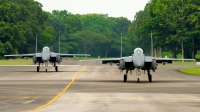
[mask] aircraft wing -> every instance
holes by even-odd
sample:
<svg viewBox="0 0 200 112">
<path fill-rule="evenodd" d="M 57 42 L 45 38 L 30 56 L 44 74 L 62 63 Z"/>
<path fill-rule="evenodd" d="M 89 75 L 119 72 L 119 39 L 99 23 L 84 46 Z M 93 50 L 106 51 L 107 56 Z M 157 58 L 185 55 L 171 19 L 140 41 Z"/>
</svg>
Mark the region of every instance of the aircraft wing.
<svg viewBox="0 0 200 112">
<path fill-rule="evenodd" d="M 121 58 L 107 58 L 103 59 L 97 59 L 83 60 L 79 60 L 83 62 L 84 61 L 102 61 L 102 64 L 113 63 L 119 63 L 119 60 L 123 59 Z"/>
<path fill-rule="evenodd" d="M 36 54 L 16 54 L 16 55 L 4 55 L 4 57 L 32 57 L 35 56 Z M 38 53 L 37 53 L 38 54 Z"/>
<path fill-rule="evenodd" d="M 81 56 L 90 56 L 90 54 L 60 54 L 61 57 L 68 57 Z"/>
<path fill-rule="evenodd" d="M 153 59 L 156 60 L 157 63 L 164 63 L 162 62 L 172 63 L 172 61 L 183 61 L 181 60 L 188 61 L 195 61 L 195 59 L 187 59 L 173 58 L 155 58 L 151 56 L 145 56 L 145 62 L 152 62 Z"/>
<path fill-rule="evenodd" d="M 126 63 L 127 62 L 132 62 L 132 57 L 130 56 L 126 57 L 118 58 L 109 58 L 101 59 L 97 59 L 83 60 L 79 60 L 82 61 L 102 61 L 102 64 L 113 63 L 119 63 L 120 61 L 120 60 L 124 59 Z"/>
<path fill-rule="evenodd" d="M 121 58 L 125 60 L 125 62 L 132 62 L 133 61 L 133 57 L 132 56 L 129 56 Z"/>
<path fill-rule="evenodd" d="M 188 59 L 174 58 L 155 58 L 156 62 L 159 63 L 165 62 L 172 63 L 172 61 L 183 61 L 181 60 L 188 61 L 195 61 L 197 59 Z"/>
<path fill-rule="evenodd" d="M 150 56 L 145 56 L 145 62 L 152 62 L 153 59 L 156 59 L 154 57 Z"/>
</svg>

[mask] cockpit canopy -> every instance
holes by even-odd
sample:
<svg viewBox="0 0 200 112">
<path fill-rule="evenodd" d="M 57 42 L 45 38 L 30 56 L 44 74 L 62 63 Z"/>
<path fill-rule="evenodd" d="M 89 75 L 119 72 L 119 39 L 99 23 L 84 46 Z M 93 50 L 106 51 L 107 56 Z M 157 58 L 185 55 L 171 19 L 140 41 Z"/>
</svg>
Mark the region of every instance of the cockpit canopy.
<svg viewBox="0 0 200 112">
<path fill-rule="evenodd" d="M 50 52 L 50 51 L 49 47 L 44 46 L 46 47 L 43 48 L 43 52 Z"/>
<path fill-rule="evenodd" d="M 134 53 L 135 55 L 139 54 L 143 54 L 143 50 L 140 48 L 136 48 L 134 51 Z"/>
</svg>

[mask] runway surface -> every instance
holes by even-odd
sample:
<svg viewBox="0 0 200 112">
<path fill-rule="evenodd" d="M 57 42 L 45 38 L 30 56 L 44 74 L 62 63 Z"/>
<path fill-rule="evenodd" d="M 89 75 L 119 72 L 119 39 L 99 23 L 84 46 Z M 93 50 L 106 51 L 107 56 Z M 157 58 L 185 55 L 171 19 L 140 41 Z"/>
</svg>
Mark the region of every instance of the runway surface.
<svg viewBox="0 0 200 112">
<path fill-rule="evenodd" d="M 190 66 L 165 66 L 159 65 L 155 73 L 151 71 L 153 78 L 153 82 L 149 83 L 147 75 L 142 73 L 140 79 L 140 83 L 137 83 L 136 78 L 135 71 L 128 75 L 128 79 L 127 82 L 123 82 L 123 75 L 125 71 L 122 73 L 118 70 L 116 65 L 111 66 L 109 65 L 103 65 L 99 62 L 82 62 L 70 60 L 64 60 L 59 67 L 57 73 L 51 65 L 48 69 L 48 72 L 45 72 L 45 68 L 41 67 L 41 72 L 36 72 L 36 66 L 0 66 L 0 110 L 3 112 L 23 112 L 27 111 L 46 112 L 148 112 L 195 112 L 199 112 L 200 108 L 200 77 L 185 74 L 178 72 L 178 68 L 188 67 Z"/>
</svg>

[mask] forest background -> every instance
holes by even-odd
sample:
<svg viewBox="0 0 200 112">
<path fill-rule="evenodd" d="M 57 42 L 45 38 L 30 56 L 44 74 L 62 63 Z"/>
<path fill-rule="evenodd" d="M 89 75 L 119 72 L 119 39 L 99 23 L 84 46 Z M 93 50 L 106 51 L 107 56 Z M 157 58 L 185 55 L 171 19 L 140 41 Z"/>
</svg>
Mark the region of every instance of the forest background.
<svg viewBox="0 0 200 112">
<path fill-rule="evenodd" d="M 137 12 L 133 21 L 128 20 L 126 17 L 111 17 L 107 14 L 73 14 L 65 10 L 54 10 L 51 12 L 42 11 L 42 4 L 33 0 L 0 0 L 0 58 L 4 58 L 3 55 L 8 54 L 16 54 L 35 53 L 35 49 L 36 35 L 38 42 L 38 52 L 40 52 L 44 46 L 49 46 L 52 52 L 59 52 L 58 44 L 60 37 L 61 53 L 69 53 L 82 54 L 87 53 L 94 57 L 120 57 L 121 43 L 121 38 L 122 36 L 123 48 L 123 56 L 127 56 L 131 55 L 136 47 L 141 47 L 144 51 L 145 55 L 151 55 L 151 33 L 153 38 L 154 54 L 155 57 L 162 57 L 166 56 L 176 58 L 195 58 L 200 59 L 198 52 L 200 45 L 200 2 L 199 0 L 152 0 L 146 4 L 144 10 Z"/>
</svg>

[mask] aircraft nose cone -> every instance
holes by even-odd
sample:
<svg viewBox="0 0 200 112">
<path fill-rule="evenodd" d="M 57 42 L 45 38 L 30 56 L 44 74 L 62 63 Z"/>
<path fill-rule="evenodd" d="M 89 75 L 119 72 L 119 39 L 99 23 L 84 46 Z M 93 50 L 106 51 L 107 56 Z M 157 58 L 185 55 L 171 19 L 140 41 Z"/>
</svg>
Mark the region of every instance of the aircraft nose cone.
<svg viewBox="0 0 200 112">
<path fill-rule="evenodd" d="M 142 63 L 134 63 L 136 68 L 140 68 L 144 65 Z"/>
<path fill-rule="evenodd" d="M 138 68 L 142 68 L 144 65 L 144 58 L 141 56 L 136 56 L 133 62 L 135 67 Z"/>
<path fill-rule="evenodd" d="M 42 53 L 42 60 L 45 61 L 49 61 L 50 59 L 50 53 Z"/>
</svg>

